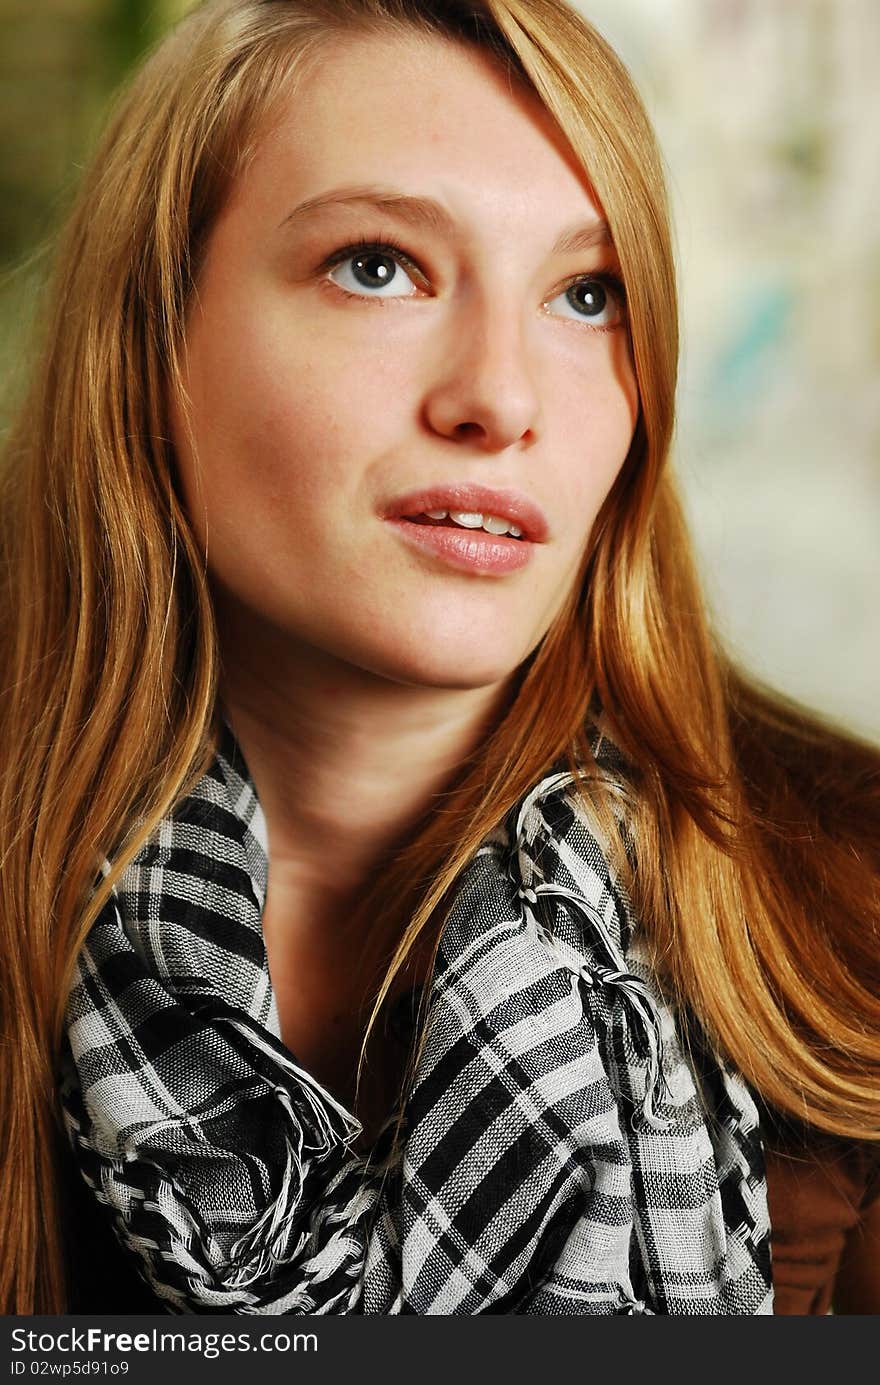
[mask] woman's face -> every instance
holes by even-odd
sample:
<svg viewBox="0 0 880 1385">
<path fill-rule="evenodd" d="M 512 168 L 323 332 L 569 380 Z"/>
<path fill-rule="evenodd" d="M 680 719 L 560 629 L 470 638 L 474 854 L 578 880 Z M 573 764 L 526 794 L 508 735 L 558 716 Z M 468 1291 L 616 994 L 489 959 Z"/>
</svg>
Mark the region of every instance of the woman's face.
<svg viewBox="0 0 880 1385">
<path fill-rule="evenodd" d="M 206 550 L 217 605 L 253 619 L 293 652 L 315 650 L 397 682 L 432 687 L 487 687 L 506 678 L 540 642 L 575 581 L 594 519 L 628 451 L 638 406 L 623 301 L 613 279 L 615 264 L 592 193 L 535 98 L 514 89 L 480 53 L 445 40 L 415 36 L 347 39 L 310 73 L 262 139 L 212 232 L 188 322 L 184 368 L 194 452 L 177 402 L 171 410 L 181 483 L 195 533 Z M 473 528 L 479 514 L 522 530 L 522 538 Z"/>
</svg>

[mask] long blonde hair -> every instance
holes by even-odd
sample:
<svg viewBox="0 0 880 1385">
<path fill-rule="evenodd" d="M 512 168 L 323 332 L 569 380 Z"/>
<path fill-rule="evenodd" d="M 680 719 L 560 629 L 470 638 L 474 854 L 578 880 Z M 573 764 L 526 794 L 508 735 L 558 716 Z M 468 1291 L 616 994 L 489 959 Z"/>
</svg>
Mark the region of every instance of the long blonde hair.
<svg viewBox="0 0 880 1385">
<path fill-rule="evenodd" d="M 667 985 L 768 1102 L 829 1132 L 880 1139 L 880 1027 L 877 871 L 880 807 L 878 756 L 755 688 L 729 665 L 710 637 L 667 460 L 673 424 L 677 344 L 675 285 L 661 167 L 651 130 L 625 69 L 597 33 L 560 0 L 208 0 L 163 43 L 134 80 L 109 127 L 63 238 L 51 292 L 41 364 L 8 446 L 0 510 L 3 769 L 0 790 L 2 1001 L 0 1029 L 3 1224 L 16 1230 L 0 1266 L 3 1312 L 63 1312 L 66 1301 L 56 1188 L 56 1075 L 71 971 L 86 934 L 120 873 L 157 822 L 206 768 L 216 743 L 217 642 L 204 567 L 177 496 L 166 412 L 167 392 L 178 383 L 185 315 L 206 235 L 276 100 L 338 32 L 403 24 L 483 46 L 534 88 L 582 161 L 611 226 L 627 290 L 641 413 L 629 457 L 594 527 L 582 579 L 524 670 L 512 706 L 435 815 L 403 846 L 374 908 L 396 899 L 399 946 L 376 1004 L 427 929 L 437 928 L 457 874 L 486 833 L 552 761 L 590 762 L 584 727 L 589 708 L 600 704 L 633 767 L 635 867 L 620 860 Z M 105 855 L 114 869 L 95 893 L 96 862 Z M 592 786 L 591 807 L 603 814 L 601 792 Z"/>
</svg>

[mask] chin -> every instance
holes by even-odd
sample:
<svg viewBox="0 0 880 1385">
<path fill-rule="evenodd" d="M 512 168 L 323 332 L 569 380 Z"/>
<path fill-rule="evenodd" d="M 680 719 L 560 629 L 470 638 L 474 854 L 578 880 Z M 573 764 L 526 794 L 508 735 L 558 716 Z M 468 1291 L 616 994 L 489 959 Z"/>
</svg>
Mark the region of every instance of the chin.
<svg viewBox="0 0 880 1385">
<path fill-rule="evenodd" d="M 362 666 L 390 681 L 414 687 L 455 690 L 475 690 L 499 685 L 511 676 L 527 656 L 528 650 L 499 649 L 479 647 L 479 642 L 475 641 L 466 647 L 452 648 L 440 646 L 434 643 L 419 650 L 411 650 L 392 656 L 389 652 L 362 661 Z"/>
<path fill-rule="evenodd" d="M 396 680 L 409 686 L 445 690 L 473 691 L 500 686 L 516 670 L 506 667 L 499 669 L 469 672 L 458 669 L 421 675 L 415 671 L 411 677 L 406 677 Z"/>
</svg>

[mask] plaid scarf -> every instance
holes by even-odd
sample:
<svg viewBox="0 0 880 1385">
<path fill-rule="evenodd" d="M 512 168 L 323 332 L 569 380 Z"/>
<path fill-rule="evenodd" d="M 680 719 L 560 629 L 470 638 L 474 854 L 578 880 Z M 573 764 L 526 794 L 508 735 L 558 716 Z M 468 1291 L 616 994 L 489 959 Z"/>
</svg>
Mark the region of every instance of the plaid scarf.
<svg viewBox="0 0 880 1385">
<path fill-rule="evenodd" d="M 544 777 L 485 841 L 460 878 L 430 985 L 425 1039 L 399 1140 L 364 1157 L 353 1149 L 359 1123 L 299 1063 L 282 1041 L 260 926 L 268 873 L 265 824 L 248 772 L 228 728 L 210 771 L 159 826 L 122 878 L 82 948 L 69 1001 L 60 1091 L 66 1131 L 82 1174 L 152 1288 L 172 1313 L 355 1314 L 771 1314 L 769 1228 L 756 1107 L 741 1078 L 700 1043 L 680 1045 L 672 1010 L 657 988 L 633 914 L 565 771 Z M 609 783 L 620 785 L 617 751 L 597 734 L 596 761 Z"/>
</svg>

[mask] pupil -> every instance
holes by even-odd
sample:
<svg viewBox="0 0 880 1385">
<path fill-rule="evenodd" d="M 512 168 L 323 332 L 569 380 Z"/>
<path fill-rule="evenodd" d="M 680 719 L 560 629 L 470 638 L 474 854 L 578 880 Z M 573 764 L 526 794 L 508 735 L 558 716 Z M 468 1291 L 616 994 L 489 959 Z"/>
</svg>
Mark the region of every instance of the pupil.
<svg viewBox="0 0 880 1385">
<path fill-rule="evenodd" d="M 372 287 L 383 286 L 390 282 L 393 277 L 396 267 L 388 256 L 376 252 L 356 257 L 354 261 L 354 271 L 356 276 L 365 286 Z"/>
<path fill-rule="evenodd" d="M 603 286 L 597 281 L 587 281 L 576 284 L 569 290 L 568 297 L 573 306 L 590 314 L 600 314 L 607 304 L 607 295 Z"/>
</svg>

